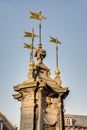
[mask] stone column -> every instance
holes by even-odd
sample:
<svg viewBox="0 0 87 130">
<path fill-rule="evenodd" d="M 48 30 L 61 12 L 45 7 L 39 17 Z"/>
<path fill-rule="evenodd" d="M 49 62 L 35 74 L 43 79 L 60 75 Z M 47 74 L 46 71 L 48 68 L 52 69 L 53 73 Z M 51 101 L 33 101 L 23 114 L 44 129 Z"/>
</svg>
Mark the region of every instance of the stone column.
<svg viewBox="0 0 87 130">
<path fill-rule="evenodd" d="M 60 92 L 59 96 L 58 101 L 59 99 L 59 130 L 64 130 L 63 126 L 64 128 L 64 122 L 62 121 L 64 121 L 63 117 L 64 118 L 63 114 L 63 110 L 62 97 L 61 98 L 62 94 Z"/>
<path fill-rule="evenodd" d="M 21 108 L 21 115 L 20 126 L 20 130 L 34 130 L 34 92 L 30 91 L 32 92 L 26 92 L 28 93 L 23 92 L 23 97 L 21 103 L 22 103 Z"/>
<path fill-rule="evenodd" d="M 38 106 L 38 111 L 37 109 L 38 113 L 37 124 L 37 129 L 35 130 L 43 130 L 43 123 L 42 118 L 43 120 L 42 107 L 42 93 L 40 89 L 37 93 L 38 99 L 37 98 L 38 102 L 37 104 Z"/>
</svg>

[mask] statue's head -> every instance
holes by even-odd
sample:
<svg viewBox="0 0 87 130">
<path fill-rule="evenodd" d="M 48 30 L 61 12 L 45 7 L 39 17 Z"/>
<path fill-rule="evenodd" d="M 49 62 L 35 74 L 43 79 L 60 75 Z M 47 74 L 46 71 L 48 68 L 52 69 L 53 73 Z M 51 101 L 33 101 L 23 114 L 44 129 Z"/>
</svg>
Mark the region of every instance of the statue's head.
<svg viewBox="0 0 87 130">
<path fill-rule="evenodd" d="M 40 42 L 38 45 L 38 49 L 42 48 L 42 44 Z"/>
</svg>

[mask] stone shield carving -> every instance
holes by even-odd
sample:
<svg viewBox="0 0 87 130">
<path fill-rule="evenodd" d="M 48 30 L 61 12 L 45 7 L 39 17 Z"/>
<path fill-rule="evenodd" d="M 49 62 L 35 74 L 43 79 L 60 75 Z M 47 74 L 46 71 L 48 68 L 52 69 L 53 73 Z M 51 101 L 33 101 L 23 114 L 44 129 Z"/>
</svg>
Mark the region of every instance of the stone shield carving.
<svg viewBox="0 0 87 130">
<path fill-rule="evenodd" d="M 51 125 L 55 125 L 57 122 L 57 115 L 58 111 L 54 106 L 53 108 L 53 104 L 49 105 L 46 109 L 44 116 L 44 120 L 46 124 Z"/>
</svg>

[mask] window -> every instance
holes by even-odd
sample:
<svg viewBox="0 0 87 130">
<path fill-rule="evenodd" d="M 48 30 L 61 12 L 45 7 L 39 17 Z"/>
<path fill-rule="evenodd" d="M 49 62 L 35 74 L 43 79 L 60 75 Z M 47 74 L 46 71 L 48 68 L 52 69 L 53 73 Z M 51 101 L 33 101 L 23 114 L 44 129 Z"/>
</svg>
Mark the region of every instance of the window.
<svg viewBox="0 0 87 130">
<path fill-rule="evenodd" d="M 72 117 L 70 116 L 66 116 L 65 119 L 65 125 L 70 126 L 72 126 Z"/>
</svg>

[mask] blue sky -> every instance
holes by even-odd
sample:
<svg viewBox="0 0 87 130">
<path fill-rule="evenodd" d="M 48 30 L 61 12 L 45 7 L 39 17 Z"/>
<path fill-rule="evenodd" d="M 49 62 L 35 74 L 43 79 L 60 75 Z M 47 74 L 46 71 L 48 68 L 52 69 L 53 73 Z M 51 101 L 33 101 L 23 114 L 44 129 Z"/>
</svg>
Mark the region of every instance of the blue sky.
<svg viewBox="0 0 87 130">
<path fill-rule="evenodd" d="M 43 1 L 39 0 L 36 1 L 32 0 L 21 0 L 23 1 L 18 0 L 12 1 L 14 0 L 0 0 L 0 109 L 14 125 L 18 125 L 19 124 L 20 112 L 20 102 L 14 100 L 12 96 L 15 92 L 13 90 L 13 86 L 17 84 L 22 82 L 27 79 L 27 75 L 29 67 L 29 51 L 23 48 L 23 42 L 27 41 L 23 39 L 23 31 L 31 31 L 33 26 L 35 30 L 36 35 L 38 32 L 38 21 L 30 20 L 29 17 L 29 11 L 37 12 L 42 11 L 43 15 L 47 16 L 47 20 L 46 21 L 42 21 L 42 41 L 43 47 L 47 52 L 47 56 L 44 61 L 45 64 L 50 68 L 51 72 L 51 77 L 53 78 L 55 77 L 54 72 L 56 66 L 55 57 L 55 45 L 51 43 L 49 43 L 49 36 L 51 35 L 58 38 L 62 43 L 59 47 L 59 68 L 61 72 L 62 85 L 63 87 L 67 87 L 71 90 L 70 91 L 69 95 L 64 102 L 67 115 L 68 114 L 74 114 L 87 115 L 87 59 L 87 0 L 46 0 L 48 1 L 44 0 Z M 38 39 L 35 39 L 35 45 L 36 47 L 38 43 Z M 28 41 L 31 42 L 29 39 Z"/>
</svg>

